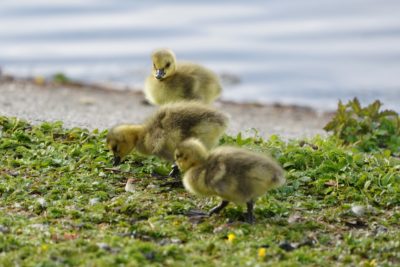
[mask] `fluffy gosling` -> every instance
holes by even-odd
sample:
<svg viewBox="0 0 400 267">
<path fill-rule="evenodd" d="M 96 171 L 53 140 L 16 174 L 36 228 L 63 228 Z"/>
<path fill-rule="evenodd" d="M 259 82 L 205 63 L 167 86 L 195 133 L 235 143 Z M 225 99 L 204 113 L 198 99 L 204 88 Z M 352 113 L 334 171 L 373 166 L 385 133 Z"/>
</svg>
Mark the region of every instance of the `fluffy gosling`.
<svg viewBox="0 0 400 267">
<path fill-rule="evenodd" d="M 219 147 L 210 152 L 208 152 L 205 146 L 197 139 L 191 138 L 178 145 L 175 154 L 175 160 L 180 170 L 184 172 L 183 183 L 185 188 L 190 192 L 197 195 L 208 196 L 218 196 L 222 198 L 222 202 L 217 206 L 210 210 L 209 215 L 220 212 L 224 208 L 231 202 L 247 205 L 246 221 L 250 223 L 254 223 L 253 207 L 255 199 L 264 194 L 270 189 L 280 186 L 285 183 L 284 171 L 276 161 L 270 157 L 262 154 L 239 148 L 225 146 Z"/>
<path fill-rule="evenodd" d="M 196 100 L 208 104 L 214 101 L 220 94 L 222 89 L 218 77 L 210 70 L 199 65 L 187 62 L 181 62 L 177 63 L 174 53 L 168 49 L 160 49 L 153 52 L 152 57 L 153 66 L 151 75 L 146 79 L 144 89 L 146 99 L 151 103 L 155 105 L 161 105 L 182 100 Z"/>
<path fill-rule="evenodd" d="M 155 155 L 167 160 L 173 162 L 176 146 L 184 140 L 191 137 L 195 137 L 202 141 L 207 148 L 210 149 L 215 146 L 226 129 L 228 124 L 228 117 L 223 113 L 211 107 L 201 103 L 191 101 L 168 104 L 163 106 L 150 117 L 141 125 L 131 125 L 127 124 L 119 125 L 109 130 L 106 141 L 108 148 L 114 153 L 114 165 L 117 165 L 134 149 L 143 154 Z M 177 166 L 173 171 L 178 171 Z"/>
</svg>

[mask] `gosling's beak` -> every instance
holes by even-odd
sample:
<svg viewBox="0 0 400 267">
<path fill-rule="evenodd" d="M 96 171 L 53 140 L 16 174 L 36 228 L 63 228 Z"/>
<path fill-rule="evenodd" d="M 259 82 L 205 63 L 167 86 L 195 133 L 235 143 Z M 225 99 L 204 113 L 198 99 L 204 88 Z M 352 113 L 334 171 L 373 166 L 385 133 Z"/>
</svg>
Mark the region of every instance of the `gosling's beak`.
<svg viewBox="0 0 400 267">
<path fill-rule="evenodd" d="M 113 166 L 118 166 L 121 162 L 121 157 L 117 156 L 114 156 L 114 159 Z"/>
<path fill-rule="evenodd" d="M 156 77 L 155 75 L 156 79 L 157 79 L 159 80 L 163 78 L 165 75 L 164 69 L 157 69 L 156 72 Z"/>
</svg>

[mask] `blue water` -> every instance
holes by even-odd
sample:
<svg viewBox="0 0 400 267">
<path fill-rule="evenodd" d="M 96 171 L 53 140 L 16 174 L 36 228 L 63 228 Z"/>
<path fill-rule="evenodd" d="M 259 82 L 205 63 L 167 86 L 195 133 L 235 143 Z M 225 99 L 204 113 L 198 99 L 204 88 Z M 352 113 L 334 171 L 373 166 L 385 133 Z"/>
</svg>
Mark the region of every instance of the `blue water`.
<svg viewBox="0 0 400 267">
<path fill-rule="evenodd" d="M 312 0 L 294 1 L 290 0 L 238 1 L 162 1 L 48 0 L 2 0 L 0 4 L 0 66 L 4 72 L 20 76 L 44 75 L 49 76 L 56 72 L 63 72 L 73 78 L 90 82 L 111 83 L 122 88 L 127 87 L 140 89 L 151 65 L 149 55 L 154 48 L 171 47 L 180 59 L 195 61 L 209 67 L 223 77 L 232 76 L 240 82 L 223 79 L 224 89 L 223 99 L 239 101 L 276 102 L 307 105 L 323 110 L 334 109 L 339 99 L 345 100 L 358 96 L 364 104 L 379 99 L 385 103 L 385 107 L 400 110 L 400 0 Z"/>
</svg>

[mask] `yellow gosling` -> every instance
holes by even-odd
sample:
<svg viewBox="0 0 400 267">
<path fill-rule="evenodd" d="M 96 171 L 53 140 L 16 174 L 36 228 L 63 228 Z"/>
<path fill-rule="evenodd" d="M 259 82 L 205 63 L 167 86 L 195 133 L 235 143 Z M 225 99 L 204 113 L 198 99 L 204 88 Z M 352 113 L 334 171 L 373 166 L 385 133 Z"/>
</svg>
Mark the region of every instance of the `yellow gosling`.
<svg viewBox="0 0 400 267">
<path fill-rule="evenodd" d="M 182 100 L 196 100 L 206 104 L 212 103 L 221 93 L 221 86 L 218 77 L 212 71 L 194 63 L 186 62 L 177 62 L 174 53 L 168 49 L 160 49 L 153 52 L 152 57 L 153 66 L 151 75 L 147 77 L 144 88 L 144 92 L 147 100 L 154 105 L 161 105 Z"/>
<path fill-rule="evenodd" d="M 256 198 L 264 194 L 270 189 L 275 188 L 285 183 L 284 172 L 280 165 L 273 159 L 263 154 L 254 152 L 240 148 L 225 146 L 219 147 L 209 152 L 200 140 L 191 138 L 178 145 L 175 151 L 175 160 L 180 170 L 184 172 L 183 183 L 185 188 L 190 192 L 197 195 L 206 196 L 218 196 L 223 199 L 220 204 L 212 209 L 209 213 L 211 215 L 219 212 L 231 202 L 242 204 L 246 203 L 247 207 L 246 220 L 250 223 L 254 223 L 253 206 Z"/>
<path fill-rule="evenodd" d="M 155 155 L 172 162 L 174 159 L 174 152 L 177 145 L 188 138 L 195 137 L 202 141 L 207 149 L 211 149 L 215 146 L 226 129 L 228 124 L 228 117 L 223 113 L 207 105 L 201 103 L 184 101 L 163 106 L 151 116 L 141 125 L 122 124 L 110 129 L 106 140 L 108 148 L 111 150 L 114 156 L 114 164 L 117 165 L 134 149 L 142 154 Z"/>
</svg>

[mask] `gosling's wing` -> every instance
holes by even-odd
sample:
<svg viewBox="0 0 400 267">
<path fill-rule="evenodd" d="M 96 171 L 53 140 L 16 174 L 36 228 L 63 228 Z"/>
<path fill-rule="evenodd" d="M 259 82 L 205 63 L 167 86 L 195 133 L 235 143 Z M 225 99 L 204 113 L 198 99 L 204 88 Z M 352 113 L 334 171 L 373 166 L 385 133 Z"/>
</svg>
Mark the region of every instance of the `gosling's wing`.
<svg viewBox="0 0 400 267">
<path fill-rule="evenodd" d="M 225 129 L 228 123 L 228 119 L 226 115 L 216 110 L 200 105 L 193 104 L 193 105 L 181 110 L 183 111 L 181 113 L 177 118 L 175 122 L 181 130 L 183 139 L 190 137 L 197 137 L 199 138 L 213 135 L 216 131 L 215 135 L 219 134 L 221 128 Z"/>
<path fill-rule="evenodd" d="M 191 73 L 187 73 L 184 71 L 179 70 L 172 78 L 168 81 L 169 85 L 168 87 L 176 91 L 176 92 L 182 99 L 191 100 L 201 100 L 201 97 L 198 93 L 199 81 Z"/>
<path fill-rule="evenodd" d="M 189 74 L 195 78 L 196 82 L 195 91 L 197 95 L 201 96 L 201 99 L 207 103 L 209 103 L 215 99 L 221 93 L 222 89 L 218 76 L 211 70 L 203 66 L 196 64 L 185 62 L 187 63 L 181 63 L 181 68 L 186 70 L 185 73 Z"/>
</svg>

